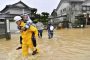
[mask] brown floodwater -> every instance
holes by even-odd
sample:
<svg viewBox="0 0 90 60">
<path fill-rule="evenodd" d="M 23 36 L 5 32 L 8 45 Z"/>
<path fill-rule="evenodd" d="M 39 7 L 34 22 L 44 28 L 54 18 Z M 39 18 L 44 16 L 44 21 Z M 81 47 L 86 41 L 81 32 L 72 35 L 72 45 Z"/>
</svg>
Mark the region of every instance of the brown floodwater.
<svg viewBox="0 0 90 60">
<path fill-rule="evenodd" d="M 29 56 L 29 60 L 90 60 L 90 28 L 87 28 L 83 29 L 65 29 L 55 30 L 54 33 L 54 37 L 52 39 L 48 39 L 48 36 L 46 31 L 43 32 L 43 36 L 42 38 L 38 40 L 38 46 L 40 49 L 40 51 L 37 55 L 33 56 L 32 56 L 30 51 Z M 7 41 L 5 38 L 1 39 L 0 40 L 0 60 L 21 60 L 22 58 L 21 54 L 21 50 L 16 50 L 17 47 L 20 46 L 19 42 L 19 38 L 20 34 L 12 34 L 11 37 L 12 35 L 12 39 Z"/>
</svg>

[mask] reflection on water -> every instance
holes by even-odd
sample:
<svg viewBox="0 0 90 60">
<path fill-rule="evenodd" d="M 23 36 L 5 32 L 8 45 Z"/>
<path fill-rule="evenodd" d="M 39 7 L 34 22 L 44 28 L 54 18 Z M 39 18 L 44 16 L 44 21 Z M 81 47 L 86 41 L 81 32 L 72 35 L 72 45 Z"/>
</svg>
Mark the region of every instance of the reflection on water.
<svg viewBox="0 0 90 60">
<path fill-rule="evenodd" d="M 55 30 L 54 33 L 54 38 L 52 39 L 48 39 L 47 33 L 45 30 L 43 34 L 43 38 L 38 40 L 39 42 L 37 43 L 39 43 L 38 47 L 40 48 L 40 53 L 34 56 L 33 57 L 30 53 L 29 55 L 29 59 L 32 60 L 47 60 L 45 59 L 50 60 L 90 60 L 90 31 L 89 33 L 90 29 L 88 28 L 84 29 L 67 29 Z M 19 46 L 19 34 L 12 34 L 12 39 L 9 41 L 4 40 L 6 39 L 0 39 L 0 55 L 1 55 L 4 57 L 0 57 L 0 60 L 21 60 L 21 50 L 16 51 L 15 49 Z"/>
</svg>

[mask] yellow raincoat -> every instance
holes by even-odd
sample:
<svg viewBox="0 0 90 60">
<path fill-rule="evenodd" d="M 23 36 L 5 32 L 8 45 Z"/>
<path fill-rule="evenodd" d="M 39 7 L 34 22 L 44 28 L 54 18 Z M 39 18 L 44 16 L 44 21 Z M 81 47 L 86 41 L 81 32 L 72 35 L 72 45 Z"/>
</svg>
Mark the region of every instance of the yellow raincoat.
<svg viewBox="0 0 90 60">
<path fill-rule="evenodd" d="M 38 36 L 38 32 L 37 28 L 32 25 L 31 24 L 30 28 L 29 28 L 25 31 L 21 31 L 22 41 L 22 54 L 23 56 L 27 56 L 28 54 L 28 49 L 30 48 L 32 51 L 34 47 L 31 39 L 32 37 L 32 32 L 36 33 L 35 34 L 35 38 L 39 37 Z M 23 22 L 22 21 L 20 26 L 25 26 L 25 23 Z"/>
</svg>

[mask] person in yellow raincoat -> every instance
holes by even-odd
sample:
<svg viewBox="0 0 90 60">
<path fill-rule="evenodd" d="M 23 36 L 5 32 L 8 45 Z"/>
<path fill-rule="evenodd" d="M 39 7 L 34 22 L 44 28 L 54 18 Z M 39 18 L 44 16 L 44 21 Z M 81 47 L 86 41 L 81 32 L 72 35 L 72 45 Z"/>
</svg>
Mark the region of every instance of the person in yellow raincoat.
<svg viewBox="0 0 90 60">
<path fill-rule="evenodd" d="M 23 19 L 19 16 L 15 16 L 14 19 L 15 20 L 17 25 L 21 27 L 21 30 L 20 30 L 22 38 L 22 54 L 25 58 L 26 57 L 28 56 L 28 52 L 29 48 L 33 51 L 36 52 L 37 50 L 38 49 L 34 48 L 32 40 L 31 41 L 32 36 L 32 32 L 36 33 L 35 34 L 35 38 L 38 38 L 38 31 L 36 27 L 35 29 L 35 27 L 31 25 L 30 28 L 26 29 L 28 30 L 23 31 L 25 24 L 21 19 Z"/>
<path fill-rule="evenodd" d="M 21 15 L 23 22 L 26 24 L 23 30 L 25 31 L 26 30 L 31 26 L 29 25 L 33 25 L 36 29 L 36 26 L 27 14 L 23 14 L 25 15 Z M 32 32 L 32 41 L 35 49 L 37 46 L 37 42 L 36 41 L 35 34 L 36 33 Z M 20 44 L 22 45 L 22 36 L 20 36 Z M 22 49 L 22 46 L 18 47 L 16 50 Z M 37 52 L 33 51 L 32 55 L 35 55 L 36 53 Z M 20 26 L 18 26 L 19 31 L 20 30 Z M 35 29 L 35 31 L 36 31 L 36 30 Z"/>
</svg>

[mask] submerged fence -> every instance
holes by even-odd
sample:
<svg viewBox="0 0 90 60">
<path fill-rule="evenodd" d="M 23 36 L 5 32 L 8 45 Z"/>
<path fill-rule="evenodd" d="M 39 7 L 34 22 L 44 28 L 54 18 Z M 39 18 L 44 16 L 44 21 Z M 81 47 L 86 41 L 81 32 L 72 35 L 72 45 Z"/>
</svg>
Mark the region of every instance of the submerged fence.
<svg viewBox="0 0 90 60">
<path fill-rule="evenodd" d="M 12 20 L 14 16 L 17 16 L 19 14 L 0 14 L 0 38 L 4 38 L 8 39 L 6 40 L 11 39 L 10 27 L 10 23 L 9 20 Z"/>
<path fill-rule="evenodd" d="M 0 38 L 4 38 L 5 36 L 5 20 L 4 18 L 2 22 L 0 22 Z"/>
<path fill-rule="evenodd" d="M 0 38 L 5 38 L 8 39 L 6 40 L 11 39 L 10 29 L 10 25 L 9 20 L 3 19 L 1 19 L 0 22 Z"/>
</svg>

